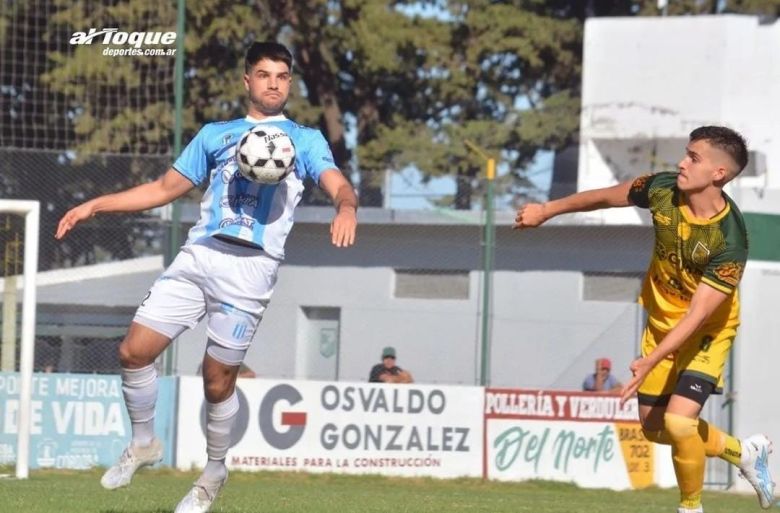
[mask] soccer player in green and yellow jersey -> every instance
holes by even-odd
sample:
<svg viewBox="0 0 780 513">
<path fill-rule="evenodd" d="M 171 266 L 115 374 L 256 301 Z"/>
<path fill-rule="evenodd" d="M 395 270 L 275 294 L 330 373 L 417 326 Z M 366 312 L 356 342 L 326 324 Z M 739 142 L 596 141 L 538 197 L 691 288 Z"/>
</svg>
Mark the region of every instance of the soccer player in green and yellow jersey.
<svg viewBox="0 0 780 513">
<path fill-rule="evenodd" d="M 684 158 L 678 164 L 678 172 L 647 175 L 615 186 L 582 192 L 542 204 L 528 204 L 518 209 L 514 229 L 536 227 L 559 214 L 633 205 L 651 210 L 655 234 L 655 248 L 639 299 L 649 316 L 642 340 L 642 356 L 631 364 L 632 378 L 622 390 L 622 401 L 638 394 L 640 418 L 645 436 L 651 441 L 672 445 L 673 462 L 681 495 L 678 513 L 702 513 L 701 496 L 706 456 L 719 457 L 737 466 L 755 489 L 762 509 L 770 508 L 774 501 L 774 486 L 767 466 L 772 443 L 763 435 L 755 435 L 741 441 L 699 418 L 700 411 L 710 394 L 722 392 L 724 366 L 739 324 L 739 298 L 737 288 L 743 272 L 748 252 L 747 235 L 743 219 L 736 205 L 723 191 L 724 186 L 741 172 L 748 160 L 746 145 L 741 135 L 726 127 L 704 126 L 691 132 Z"/>
</svg>

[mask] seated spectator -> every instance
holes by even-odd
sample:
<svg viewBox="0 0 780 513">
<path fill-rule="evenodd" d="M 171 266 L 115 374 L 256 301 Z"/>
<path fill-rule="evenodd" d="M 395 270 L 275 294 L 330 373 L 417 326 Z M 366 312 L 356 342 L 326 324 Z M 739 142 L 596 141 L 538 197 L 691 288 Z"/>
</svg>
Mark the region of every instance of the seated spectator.
<svg viewBox="0 0 780 513">
<path fill-rule="evenodd" d="M 396 353 L 393 347 L 388 346 L 383 349 L 382 354 L 382 363 L 373 366 L 370 372 L 369 382 L 398 383 L 412 383 L 413 379 L 410 373 L 396 366 Z"/>
<path fill-rule="evenodd" d="M 590 391 L 604 393 L 616 392 L 622 388 L 622 384 L 611 374 L 611 361 L 607 358 L 600 358 L 596 360 L 595 372 L 587 376 L 584 381 L 582 387 L 584 391 Z"/>
</svg>

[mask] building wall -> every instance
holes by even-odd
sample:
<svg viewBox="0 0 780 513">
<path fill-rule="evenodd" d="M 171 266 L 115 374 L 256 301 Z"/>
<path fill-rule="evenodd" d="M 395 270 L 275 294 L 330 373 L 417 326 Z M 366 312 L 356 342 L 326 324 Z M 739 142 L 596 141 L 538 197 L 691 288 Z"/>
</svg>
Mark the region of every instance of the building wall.
<svg viewBox="0 0 780 513">
<path fill-rule="evenodd" d="M 780 189 L 780 140 L 775 121 L 780 115 L 780 97 L 776 93 L 776 85 L 780 80 L 780 55 L 774 50 L 780 46 L 780 23 L 761 24 L 758 17 L 733 15 L 642 18 L 591 18 L 585 23 L 583 87 L 578 180 L 579 190 L 611 185 L 649 171 L 675 170 L 691 130 L 706 123 L 731 126 L 743 134 L 754 154 L 752 165 L 726 189 L 731 195 L 745 197 L 744 211 L 779 213 L 780 205 L 766 197 L 768 191 Z M 612 223 L 636 223 L 642 221 L 634 210 L 594 212 L 592 218 Z"/>
</svg>

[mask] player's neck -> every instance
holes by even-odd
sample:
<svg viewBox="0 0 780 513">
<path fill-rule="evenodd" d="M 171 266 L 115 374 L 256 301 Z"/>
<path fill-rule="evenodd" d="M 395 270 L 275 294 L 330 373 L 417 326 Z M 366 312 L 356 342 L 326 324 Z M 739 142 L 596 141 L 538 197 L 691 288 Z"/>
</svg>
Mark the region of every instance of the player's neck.
<svg viewBox="0 0 780 513">
<path fill-rule="evenodd" d="M 251 107 L 247 110 L 247 118 L 251 121 L 255 121 L 278 120 L 285 119 L 284 113 L 280 112 L 272 114 L 267 114 L 260 111 Z"/>
<path fill-rule="evenodd" d="M 700 191 L 683 193 L 685 203 L 692 214 L 696 217 L 702 219 L 709 219 L 720 213 L 726 206 L 726 201 L 720 188 L 714 187 L 709 187 Z"/>
</svg>

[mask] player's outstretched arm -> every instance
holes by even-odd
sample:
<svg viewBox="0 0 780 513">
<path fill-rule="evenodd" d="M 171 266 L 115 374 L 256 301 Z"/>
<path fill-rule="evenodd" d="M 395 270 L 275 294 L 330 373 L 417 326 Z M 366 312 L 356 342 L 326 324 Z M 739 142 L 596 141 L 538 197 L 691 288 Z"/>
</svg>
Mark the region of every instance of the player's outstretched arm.
<svg viewBox="0 0 780 513">
<path fill-rule="evenodd" d="M 625 207 L 631 205 L 627 195 L 633 182 L 629 181 L 614 186 L 581 192 L 541 204 L 537 203 L 532 203 L 521 206 L 518 210 L 513 228 L 518 229 L 537 227 L 553 217 L 561 214 L 575 212 L 582 212 L 614 207 Z"/>
<path fill-rule="evenodd" d="M 79 223 L 92 217 L 99 212 L 134 212 L 146 210 L 167 204 L 186 193 L 195 185 L 172 167 L 162 176 L 155 181 L 137 186 L 120 192 L 101 196 L 80 204 L 67 212 L 59 222 L 55 235 L 55 239 L 62 239 Z"/>
<path fill-rule="evenodd" d="M 331 224 L 330 229 L 333 244 L 338 247 L 347 247 L 354 244 L 357 224 L 356 212 L 358 203 L 357 198 L 351 185 L 338 169 L 329 169 L 320 174 L 320 185 L 332 199 L 337 212 Z"/>
</svg>

